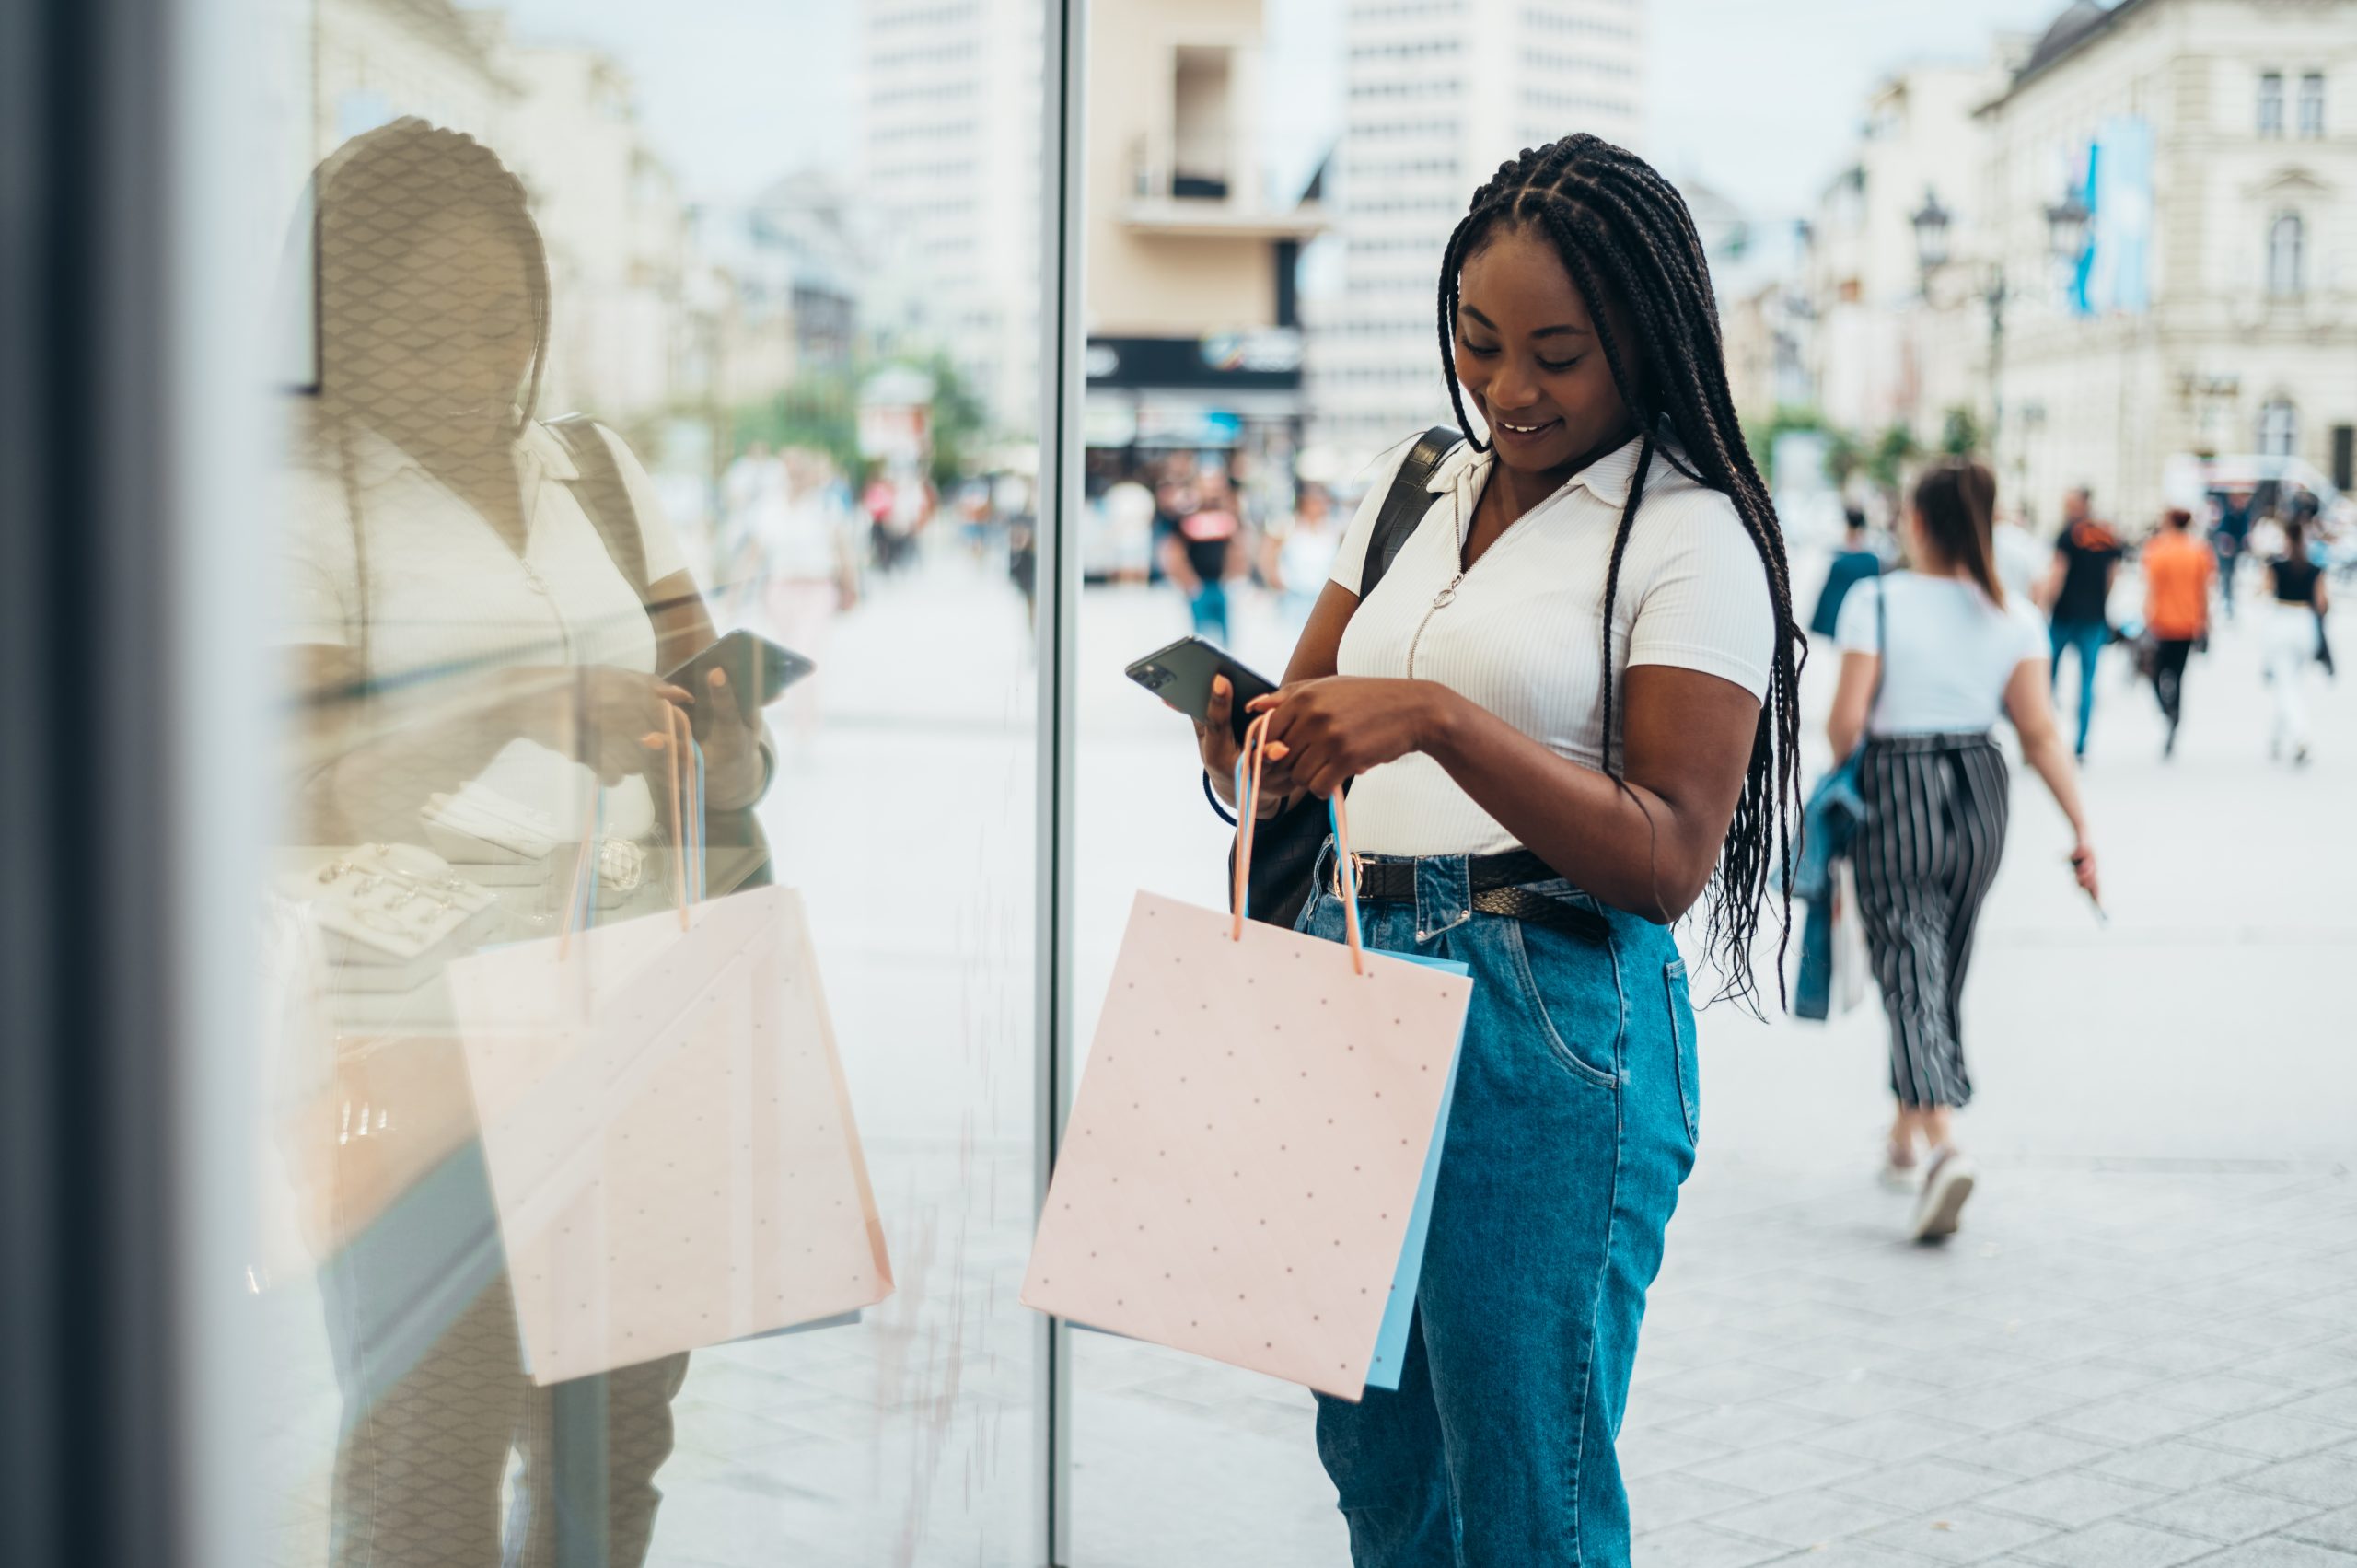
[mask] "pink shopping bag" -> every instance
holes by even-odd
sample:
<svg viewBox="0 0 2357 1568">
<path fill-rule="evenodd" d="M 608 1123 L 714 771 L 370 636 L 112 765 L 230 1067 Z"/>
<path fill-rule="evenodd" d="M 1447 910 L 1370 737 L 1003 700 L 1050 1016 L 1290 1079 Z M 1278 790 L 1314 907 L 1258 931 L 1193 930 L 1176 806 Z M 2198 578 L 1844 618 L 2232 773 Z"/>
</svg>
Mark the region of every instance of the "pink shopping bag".
<svg viewBox="0 0 2357 1568">
<path fill-rule="evenodd" d="M 1352 886 L 1347 945 L 1337 945 L 1244 919 L 1251 843 L 1248 829 L 1237 857 L 1237 897 L 1233 915 L 1142 892 L 1135 901 L 1039 1227 L 1021 1299 L 1039 1311 L 1260 1371 L 1346 1399 L 1396 1381 L 1471 983 L 1460 966 L 1424 963 L 1362 949 Z"/>
<path fill-rule="evenodd" d="M 682 779 L 674 772 L 679 910 L 552 939 L 488 950 L 451 964 L 449 974 L 528 1371 L 542 1385 L 853 1312 L 891 1294 L 891 1271 L 798 894 L 783 888 L 754 889 L 709 903 L 691 903 L 687 886 L 702 845 L 680 838 Z M 680 720 L 671 755 L 683 763 L 691 749 Z"/>
</svg>

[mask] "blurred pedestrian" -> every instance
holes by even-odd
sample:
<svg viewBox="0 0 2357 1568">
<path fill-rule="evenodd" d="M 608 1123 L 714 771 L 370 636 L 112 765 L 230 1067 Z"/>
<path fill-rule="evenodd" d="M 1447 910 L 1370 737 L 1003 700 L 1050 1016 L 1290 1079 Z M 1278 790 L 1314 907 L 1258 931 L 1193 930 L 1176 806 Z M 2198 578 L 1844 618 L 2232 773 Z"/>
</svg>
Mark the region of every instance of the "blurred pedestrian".
<svg viewBox="0 0 2357 1568">
<path fill-rule="evenodd" d="M 1919 1241 L 1953 1234 L 1979 1173 L 1955 1144 L 1951 1115 L 1972 1098 L 1961 1035 L 1960 1002 L 1980 908 L 2002 856 L 2009 814 L 2008 766 L 1990 733 L 2001 715 L 2012 719 L 2026 761 L 2043 779 L 2073 828 L 2073 868 L 2091 897 L 2098 886 L 2073 764 L 2062 749 L 2046 680 L 2045 638 L 2028 607 L 2008 602 L 1996 575 L 1991 526 L 1995 481 L 1983 464 L 1956 458 L 1937 464 L 1918 482 L 1908 526 L 1911 567 L 1859 586 L 1845 604 L 1837 637 L 1844 657 L 1827 732 L 1836 756 L 1848 757 L 1864 738 L 1859 783 L 1865 811 L 1852 849 L 1862 923 L 1889 1028 L 1890 1084 L 1898 1108 L 1888 1135 L 1888 1170 L 1903 1178 L 1917 1169 L 1919 1146 L 1928 1156 L 1910 1233 Z"/>
<path fill-rule="evenodd" d="M 2250 494 L 2223 490 L 2212 492 L 2218 514 L 2210 539 L 2218 567 L 2218 587 L 2223 617 L 2230 622 L 2234 618 L 2237 570 L 2253 521 Z"/>
<path fill-rule="evenodd" d="M 2211 588 L 2216 567 L 2212 552 L 2192 538 L 2190 512 L 2178 507 L 2166 513 L 2164 528 L 2143 547 L 2142 563 L 2145 587 L 2145 633 L 2153 641 L 2153 683 L 2167 726 L 2163 756 L 2173 756 L 2182 713 L 2182 685 L 2189 656 L 2207 633 Z"/>
<path fill-rule="evenodd" d="M 1224 645 L 1230 640 L 1228 582 L 1248 571 L 1242 525 L 1232 488 L 1215 478 L 1200 484 L 1200 504 L 1182 517 L 1164 541 L 1163 570 L 1187 600 L 1195 634 Z"/>
<path fill-rule="evenodd" d="M 1830 639 L 1835 635 L 1840 606 L 1852 587 L 1859 581 L 1880 575 L 1883 567 L 1882 558 L 1872 547 L 1866 515 L 1855 505 L 1845 508 L 1845 530 L 1840 547 L 1829 565 L 1808 627 L 1813 637 Z"/>
<path fill-rule="evenodd" d="M 1992 529 L 1997 575 L 2010 602 L 2029 605 L 2037 601 L 2038 585 L 2049 553 L 2041 549 L 2023 509 L 2010 506 L 1999 515 Z"/>
<path fill-rule="evenodd" d="M 1271 537 L 1267 542 L 1262 570 L 1270 587 L 1279 595 L 1280 616 L 1289 631 L 1297 636 L 1326 582 L 1341 542 L 1342 529 L 1335 515 L 1330 495 L 1322 484 L 1307 483 L 1300 487 L 1289 527 L 1282 538 Z"/>
<path fill-rule="evenodd" d="M 2092 515 L 2090 492 L 2083 485 L 2066 493 L 2063 525 L 2040 598 L 2049 611 L 2049 697 L 2053 692 L 2065 651 L 2076 655 L 2079 691 L 2073 754 L 2084 759 L 2095 704 L 2096 661 L 2110 634 L 2107 602 L 2123 551 L 2110 528 Z"/>
<path fill-rule="evenodd" d="M 2305 520 L 2295 516 L 2283 521 L 2283 548 L 2268 568 L 2272 601 L 2262 634 L 2265 678 L 2273 691 L 2274 716 L 2270 752 L 2279 760 L 2288 752 L 2294 765 L 2305 765 L 2311 758 L 2304 684 L 2308 664 L 2320 661 L 2325 617 L 2329 608 L 2328 586 L 2324 574 L 2308 554 Z"/>
</svg>

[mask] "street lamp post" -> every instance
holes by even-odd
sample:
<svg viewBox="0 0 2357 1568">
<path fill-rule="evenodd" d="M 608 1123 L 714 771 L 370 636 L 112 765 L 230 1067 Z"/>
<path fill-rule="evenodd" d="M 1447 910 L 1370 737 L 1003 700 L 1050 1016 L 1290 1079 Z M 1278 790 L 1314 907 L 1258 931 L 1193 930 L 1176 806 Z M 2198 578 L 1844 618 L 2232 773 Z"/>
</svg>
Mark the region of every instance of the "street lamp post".
<svg viewBox="0 0 2357 1568">
<path fill-rule="evenodd" d="M 2003 377 L 2005 308 L 2011 296 L 2002 258 L 1983 262 L 1974 292 L 1984 307 L 1988 318 L 1991 418 L 1988 440 L 1993 461 L 2003 422 Z M 1935 191 L 1927 187 L 1923 205 L 1910 216 L 1915 235 L 1924 300 L 1930 302 L 1933 277 L 1951 265 L 1951 232 L 1955 215 L 1940 203 Z M 2084 253 L 2091 214 L 2074 192 L 2066 192 L 2060 201 L 2044 208 L 2050 257 L 2059 261 L 2075 261 Z"/>
</svg>

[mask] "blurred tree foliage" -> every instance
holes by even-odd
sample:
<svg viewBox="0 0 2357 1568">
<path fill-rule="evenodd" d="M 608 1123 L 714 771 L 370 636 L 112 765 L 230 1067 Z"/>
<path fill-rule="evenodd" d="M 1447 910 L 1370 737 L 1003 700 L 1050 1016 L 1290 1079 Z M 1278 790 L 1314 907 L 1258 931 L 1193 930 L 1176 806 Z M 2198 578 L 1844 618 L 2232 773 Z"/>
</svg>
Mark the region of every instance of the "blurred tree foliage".
<svg viewBox="0 0 2357 1568">
<path fill-rule="evenodd" d="M 942 487 L 969 475 L 985 445 L 986 413 L 980 398 L 945 355 L 928 359 L 900 358 L 855 365 L 849 368 L 801 376 L 770 398 L 738 405 L 727 412 L 725 462 L 758 441 L 774 449 L 804 447 L 826 453 L 846 475 L 856 480 L 867 468 L 858 440 L 858 389 L 875 371 L 896 364 L 923 371 L 933 381 L 930 479 Z"/>
<path fill-rule="evenodd" d="M 1947 456 L 1968 457 L 1979 454 L 1982 447 L 1981 433 L 1975 412 L 1968 405 L 1953 405 L 1945 411 L 1940 446 L 1941 451 Z"/>
<path fill-rule="evenodd" d="M 1907 424 L 1895 423 L 1885 430 L 1865 459 L 1864 468 L 1867 476 L 1887 493 L 1895 494 L 1899 488 L 1902 472 L 1908 464 L 1921 455 L 1922 448 L 1911 429 Z"/>
<path fill-rule="evenodd" d="M 1774 468 L 1776 439 L 1790 432 L 1831 432 L 1821 412 L 1810 405 L 1780 404 L 1767 420 L 1754 422 L 1745 429 L 1745 440 L 1767 483 L 1772 488 L 1776 482 Z"/>
</svg>

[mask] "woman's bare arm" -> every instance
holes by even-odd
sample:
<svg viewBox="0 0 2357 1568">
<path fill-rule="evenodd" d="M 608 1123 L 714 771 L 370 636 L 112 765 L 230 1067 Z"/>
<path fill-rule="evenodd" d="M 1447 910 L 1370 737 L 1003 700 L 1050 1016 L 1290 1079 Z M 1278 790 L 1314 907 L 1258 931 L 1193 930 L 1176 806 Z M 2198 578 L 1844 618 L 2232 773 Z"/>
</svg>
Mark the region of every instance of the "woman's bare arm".
<svg viewBox="0 0 2357 1568">
<path fill-rule="evenodd" d="M 1881 659 L 1877 654 L 1852 650 L 1843 652 L 1839 682 L 1827 722 L 1827 736 L 1835 759 L 1846 759 L 1856 749 L 1864 736 L 1871 716 L 1869 710 Z"/>
</svg>

